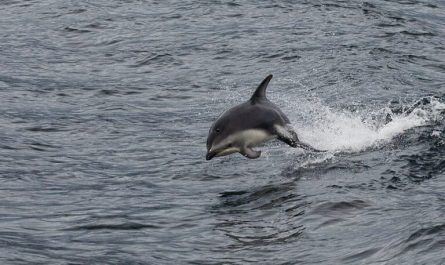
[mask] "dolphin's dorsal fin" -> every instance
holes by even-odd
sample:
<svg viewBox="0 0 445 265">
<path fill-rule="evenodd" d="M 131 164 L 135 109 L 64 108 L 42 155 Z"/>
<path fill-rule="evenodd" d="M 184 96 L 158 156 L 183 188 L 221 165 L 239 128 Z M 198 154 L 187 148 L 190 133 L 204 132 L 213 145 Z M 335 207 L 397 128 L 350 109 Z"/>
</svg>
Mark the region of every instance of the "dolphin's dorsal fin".
<svg viewBox="0 0 445 265">
<path fill-rule="evenodd" d="M 250 100 L 253 102 L 254 102 L 259 99 L 266 98 L 266 89 L 269 83 L 273 76 L 272 73 L 265 78 L 257 88 L 252 96 Z"/>
</svg>

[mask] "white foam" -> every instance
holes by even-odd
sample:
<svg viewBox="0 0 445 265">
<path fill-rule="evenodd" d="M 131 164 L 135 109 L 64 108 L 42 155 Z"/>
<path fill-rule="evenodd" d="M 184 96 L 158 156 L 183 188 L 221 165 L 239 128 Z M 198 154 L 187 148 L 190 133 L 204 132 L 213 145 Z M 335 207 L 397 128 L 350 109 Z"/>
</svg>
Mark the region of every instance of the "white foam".
<svg viewBox="0 0 445 265">
<path fill-rule="evenodd" d="M 443 118 L 443 112 L 445 109 L 445 105 L 436 99 L 431 99 L 431 103 L 427 105 L 421 105 L 408 113 L 394 114 L 388 108 L 380 109 L 375 111 L 353 112 L 345 110 L 335 110 L 323 105 L 319 102 L 312 102 L 306 106 L 307 113 L 299 113 L 298 115 L 305 117 L 306 122 L 302 124 L 292 119 L 292 113 L 289 115 L 301 140 L 308 143 L 316 148 L 331 151 L 354 152 L 378 145 L 390 142 L 395 137 L 412 128 L 422 126 L 434 120 Z M 391 122 L 386 122 L 384 118 L 387 114 L 391 116 Z M 297 108 L 299 112 L 304 111 L 301 105 Z M 376 120 L 376 116 L 380 116 L 380 120 Z"/>
</svg>

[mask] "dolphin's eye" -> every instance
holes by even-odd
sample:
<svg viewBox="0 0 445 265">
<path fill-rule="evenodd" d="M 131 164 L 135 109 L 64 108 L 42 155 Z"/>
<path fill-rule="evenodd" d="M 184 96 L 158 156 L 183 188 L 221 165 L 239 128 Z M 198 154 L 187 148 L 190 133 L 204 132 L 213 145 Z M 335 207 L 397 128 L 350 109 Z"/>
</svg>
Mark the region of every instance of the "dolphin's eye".
<svg viewBox="0 0 445 265">
<path fill-rule="evenodd" d="M 218 133 L 218 134 L 222 131 L 218 128 L 215 129 L 216 133 Z"/>
</svg>

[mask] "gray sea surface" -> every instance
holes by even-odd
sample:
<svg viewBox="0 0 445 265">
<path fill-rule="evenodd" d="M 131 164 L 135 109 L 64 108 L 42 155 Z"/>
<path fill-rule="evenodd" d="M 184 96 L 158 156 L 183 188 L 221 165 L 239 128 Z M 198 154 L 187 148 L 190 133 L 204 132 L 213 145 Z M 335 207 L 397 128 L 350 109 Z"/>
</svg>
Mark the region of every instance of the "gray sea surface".
<svg viewBox="0 0 445 265">
<path fill-rule="evenodd" d="M 95 1 L 3 0 L 0 4 L 0 264 L 445 264 L 445 0 L 296 1 L 243 1 L 237 0 L 187 1 L 99 0 Z M 267 74 L 275 74 L 268 88 L 268 97 L 285 112 L 302 140 L 328 152 L 316 153 L 292 148 L 276 140 L 259 147 L 261 158 L 250 160 L 238 154 L 206 161 L 206 136 L 211 125 L 221 112 L 248 99 Z"/>
</svg>

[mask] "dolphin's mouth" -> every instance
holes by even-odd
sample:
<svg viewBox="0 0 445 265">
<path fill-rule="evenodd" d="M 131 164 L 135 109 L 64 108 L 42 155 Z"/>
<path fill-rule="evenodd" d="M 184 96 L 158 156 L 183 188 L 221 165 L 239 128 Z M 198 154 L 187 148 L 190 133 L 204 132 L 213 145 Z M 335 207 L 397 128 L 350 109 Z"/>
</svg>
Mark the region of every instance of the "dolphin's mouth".
<svg viewBox="0 0 445 265">
<path fill-rule="evenodd" d="M 240 151 L 239 148 L 232 146 L 230 146 L 230 147 L 211 149 L 207 151 L 206 158 L 206 160 L 210 160 L 215 157 L 225 156 L 230 154 L 235 153 Z"/>
<path fill-rule="evenodd" d="M 222 150 L 215 149 L 217 150 L 210 148 L 207 152 L 206 156 L 206 160 L 210 160 L 215 157 L 220 155 L 221 151 Z"/>
<path fill-rule="evenodd" d="M 206 155 L 206 160 L 210 160 L 217 155 L 216 154 L 215 152 L 208 152 Z"/>
</svg>

